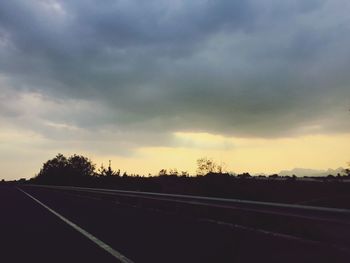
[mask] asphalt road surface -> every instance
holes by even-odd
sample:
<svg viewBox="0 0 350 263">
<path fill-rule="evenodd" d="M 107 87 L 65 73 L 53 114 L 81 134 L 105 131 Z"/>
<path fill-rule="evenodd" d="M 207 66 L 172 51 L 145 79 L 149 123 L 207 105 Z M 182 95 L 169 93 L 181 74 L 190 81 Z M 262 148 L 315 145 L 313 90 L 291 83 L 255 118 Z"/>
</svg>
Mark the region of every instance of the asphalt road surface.
<svg viewBox="0 0 350 263">
<path fill-rule="evenodd" d="M 72 228 L 22 193 L 14 187 L 0 187 L 0 227 L 1 231 L 0 236 L 0 262 L 116 262 L 114 258 Z"/>
<path fill-rule="evenodd" d="M 97 199 L 95 195 L 82 195 L 58 190 L 29 187 L 0 186 L 0 262 L 124 262 L 118 256 L 124 256 L 125 262 L 191 262 L 314 262 L 350 262 L 349 251 L 325 245 L 277 236 L 251 231 L 230 225 L 217 223 L 183 215 L 121 204 L 102 197 Z M 108 251 L 109 247 L 116 255 Z M 74 224 L 75 228 L 68 223 Z"/>
</svg>

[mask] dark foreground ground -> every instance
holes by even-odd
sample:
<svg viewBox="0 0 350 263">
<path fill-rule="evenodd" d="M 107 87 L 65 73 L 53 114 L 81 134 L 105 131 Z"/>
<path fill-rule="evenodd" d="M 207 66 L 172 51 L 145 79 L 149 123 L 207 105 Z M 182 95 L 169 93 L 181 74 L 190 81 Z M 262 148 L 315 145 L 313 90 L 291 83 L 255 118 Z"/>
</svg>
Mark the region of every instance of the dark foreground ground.
<svg viewBox="0 0 350 263">
<path fill-rule="evenodd" d="M 349 262 L 350 256 L 348 251 L 317 243 L 266 234 L 228 225 L 205 221 L 199 218 L 173 213 L 122 204 L 103 197 L 99 198 L 93 195 L 84 195 L 57 190 L 21 186 L 21 188 L 57 212 L 106 243 L 127 257 L 135 262 L 291 262 Z M 0 186 L 0 225 L 1 229 L 0 242 L 0 262 L 119 262 L 110 255 L 13 186 Z"/>
</svg>

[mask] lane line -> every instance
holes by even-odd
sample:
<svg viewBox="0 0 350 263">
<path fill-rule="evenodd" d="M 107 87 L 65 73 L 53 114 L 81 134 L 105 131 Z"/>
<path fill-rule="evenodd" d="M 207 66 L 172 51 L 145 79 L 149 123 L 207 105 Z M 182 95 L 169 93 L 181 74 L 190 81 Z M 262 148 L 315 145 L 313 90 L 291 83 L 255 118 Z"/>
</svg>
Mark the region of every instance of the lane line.
<svg viewBox="0 0 350 263">
<path fill-rule="evenodd" d="M 293 240 L 307 244 L 317 245 L 326 247 L 326 246 L 349 253 L 350 249 L 347 247 L 331 243 L 327 243 L 320 241 L 305 239 L 304 239 L 300 237 L 290 235 L 276 232 L 272 232 L 270 231 L 252 227 L 229 223 L 226 222 L 213 220 L 209 219 L 203 219 L 205 218 L 197 220 L 200 222 L 206 222 L 224 226 L 229 227 L 233 229 L 240 229 L 246 231 L 254 232 L 271 236 L 286 239 Z"/>
<path fill-rule="evenodd" d="M 67 187 L 41 186 L 44 188 L 48 188 L 73 191 L 78 192 L 85 192 L 121 196 L 132 197 L 152 200 L 163 201 L 193 205 L 207 206 L 221 208 L 237 210 L 266 214 L 291 217 L 318 221 L 322 222 L 342 224 L 349 225 L 350 223 L 349 219 L 340 220 L 331 215 L 323 215 L 323 217 L 316 215 L 306 215 L 295 213 L 288 211 L 274 211 L 273 209 L 280 208 L 278 207 L 247 208 L 240 206 L 242 204 L 236 203 L 238 204 L 232 203 L 234 206 L 227 202 L 223 204 L 212 202 L 207 202 L 201 198 L 194 197 L 191 201 L 189 198 L 183 199 L 175 199 L 172 195 L 164 194 L 160 194 L 159 193 L 160 197 L 153 195 L 144 195 L 139 193 L 128 191 L 110 190 L 112 191 L 103 191 L 99 189 L 84 188 L 76 187 Z M 326 213 L 330 211 L 338 213 L 340 212 L 333 208 L 327 209 L 326 207 L 327 211 L 321 211 Z M 347 210 L 345 213 L 342 208 L 341 215 L 350 215 L 350 210 Z M 311 211 L 303 210 L 309 213 Z M 284 209 L 286 207 L 281 207 Z"/>
<path fill-rule="evenodd" d="M 28 193 L 21 189 L 17 187 L 16 186 L 17 189 L 26 195 L 39 204 L 45 208 L 50 212 L 56 216 L 70 226 L 81 234 L 83 235 L 93 242 L 101 248 L 123 263 L 133 263 L 133 261 L 129 259 L 99 239 L 85 230 L 69 220 L 58 213 Z"/>
<path fill-rule="evenodd" d="M 350 214 L 350 209 L 312 206 L 301 205 L 270 202 L 258 201 L 245 200 L 237 199 L 232 199 L 213 197 L 198 196 L 190 195 L 169 194 L 150 192 L 129 191 L 125 190 L 106 189 L 96 188 L 78 187 L 66 186 L 61 186 L 39 185 L 28 185 L 30 186 L 48 188 L 59 189 L 80 191 L 103 192 L 108 192 L 122 194 L 129 194 L 136 195 L 140 197 L 147 196 L 177 198 L 192 200 L 215 202 L 220 202 L 233 203 L 247 205 L 256 205 L 273 207 L 280 208 L 285 208 L 298 209 L 308 211 L 316 211 L 323 212 L 336 213 L 343 214 L 349 216 Z"/>
</svg>

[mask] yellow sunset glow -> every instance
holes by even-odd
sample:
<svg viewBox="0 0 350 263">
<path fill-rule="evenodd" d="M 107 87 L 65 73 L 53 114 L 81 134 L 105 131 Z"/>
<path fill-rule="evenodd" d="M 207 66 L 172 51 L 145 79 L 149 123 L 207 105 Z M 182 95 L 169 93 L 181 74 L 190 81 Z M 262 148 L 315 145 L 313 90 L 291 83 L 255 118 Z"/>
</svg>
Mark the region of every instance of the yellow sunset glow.
<svg viewBox="0 0 350 263">
<path fill-rule="evenodd" d="M 350 134 L 330 135 L 318 135 L 293 138 L 269 139 L 239 138 L 227 137 L 205 133 L 174 133 L 178 145 L 170 147 L 147 147 L 138 149 L 136 156 L 121 158 L 122 157 L 104 156 L 105 163 L 108 158 L 113 160 L 114 166 L 134 173 L 145 174 L 145 172 L 155 174 L 162 168 L 175 168 L 188 171 L 194 175 L 196 168 L 196 160 L 201 157 L 206 156 L 212 158 L 218 163 L 222 163 L 226 164 L 226 170 L 234 172 L 267 173 L 273 173 L 297 167 L 320 169 L 337 168 L 346 165 L 350 158 L 348 154 L 348 150 L 350 145 Z"/>
</svg>

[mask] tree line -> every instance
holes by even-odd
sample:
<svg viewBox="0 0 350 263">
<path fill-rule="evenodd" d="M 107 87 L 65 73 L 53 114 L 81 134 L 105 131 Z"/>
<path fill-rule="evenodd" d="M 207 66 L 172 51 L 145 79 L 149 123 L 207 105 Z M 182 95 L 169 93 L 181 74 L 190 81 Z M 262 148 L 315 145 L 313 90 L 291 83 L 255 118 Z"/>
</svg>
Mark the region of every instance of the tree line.
<svg viewBox="0 0 350 263">
<path fill-rule="evenodd" d="M 253 176 L 248 173 L 234 174 L 226 172 L 224 164 L 218 164 L 210 158 L 201 158 L 197 160 L 197 174 L 191 177 L 187 171 L 179 171 L 175 169 L 161 169 L 157 175 L 145 175 L 130 174 L 112 169 L 111 163 L 106 167 L 102 165 L 98 168 L 90 159 L 84 156 L 75 154 L 69 157 L 59 154 L 45 162 L 37 175 L 29 180 L 21 179 L 16 183 L 42 184 L 49 185 L 66 185 L 105 188 L 138 191 L 196 195 L 266 201 L 289 202 L 294 203 L 309 200 L 318 200 L 322 197 L 334 200 L 335 204 L 344 207 L 350 206 L 348 200 L 338 199 L 342 196 L 350 196 L 350 184 L 345 182 L 350 180 L 350 169 L 346 169 L 343 175 L 333 175 L 305 180 L 300 179 L 295 176 L 280 176 L 276 174 Z"/>
<path fill-rule="evenodd" d="M 53 158 L 45 162 L 37 175 L 32 180 L 39 182 L 45 182 L 49 183 L 52 182 L 77 183 L 87 181 L 93 178 L 96 179 L 110 178 L 145 177 L 137 174 L 127 174 L 127 172 L 121 173 L 120 169 L 116 170 L 112 169 L 110 160 L 107 168 L 102 164 L 97 170 L 95 164 L 88 158 L 84 156 L 75 154 L 69 157 L 65 157 L 64 155 L 59 153 Z M 227 173 L 224 163 L 218 164 L 211 158 L 204 157 L 197 160 L 197 166 L 196 175 L 197 177 L 206 176 L 208 177 L 213 176 L 234 176 L 238 178 L 249 178 L 254 177 L 248 173 L 234 174 Z M 175 168 L 170 169 L 161 169 L 157 175 L 148 174 L 148 177 L 188 177 L 191 175 L 186 171 L 179 171 Z M 337 174 L 337 176 L 330 175 L 325 179 L 350 177 L 350 169 L 344 169 L 344 175 Z M 282 178 L 277 174 L 266 175 L 253 176 L 257 178 Z M 284 178 L 291 179 L 296 179 L 295 175 L 290 176 L 284 176 Z"/>
</svg>

